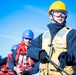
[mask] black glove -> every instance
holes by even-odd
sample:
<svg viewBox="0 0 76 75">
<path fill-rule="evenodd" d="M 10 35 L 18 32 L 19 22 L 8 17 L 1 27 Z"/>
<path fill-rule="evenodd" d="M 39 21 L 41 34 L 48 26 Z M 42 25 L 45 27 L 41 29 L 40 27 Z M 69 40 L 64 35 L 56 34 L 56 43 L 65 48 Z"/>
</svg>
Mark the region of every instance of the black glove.
<svg viewBox="0 0 76 75">
<path fill-rule="evenodd" d="M 46 58 L 46 56 L 49 57 L 46 52 L 47 51 L 44 50 L 40 51 L 39 56 L 40 62 L 43 63 L 48 63 L 49 62 Z"/>
<path fill-rule="evenodd" d="M 61 67 L 63 70 L 66 66 L 67 59 L 68 57 L 68 53 L 64 52 L 62 52 L 59 56 L 58 58 L 60 63 L 60 66 L 58 67 Z M 57 70 L 60 71 L 62 71 L 58 68 Z"/>
<path fill-rule="evenodd" d="M 24 70 L 22 73 L 22 75 L 29 75 L 29 71 Z"/>
</svg>

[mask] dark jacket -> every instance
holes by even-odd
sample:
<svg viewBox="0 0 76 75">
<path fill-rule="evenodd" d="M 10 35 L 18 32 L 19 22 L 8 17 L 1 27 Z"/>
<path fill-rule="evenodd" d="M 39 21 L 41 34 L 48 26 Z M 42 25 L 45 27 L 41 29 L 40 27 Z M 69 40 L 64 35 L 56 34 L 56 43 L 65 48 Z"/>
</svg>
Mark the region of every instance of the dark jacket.
<svg viewBox="0 0 76 75">
<path fill-rule="evenodd" d="M 5 65 L 7 61 L 7 57 L 3 58 L 0 60 L 0 66 Z"/>
<path fill-rule="evenodd" d="M 67 44 L 67 51 L 66 51 L 69 55 L 67 62 L 67 65 L 75 65 L 76 63 L 76 30 L 74 29 L 73 29 L 67 34 L 66 38 Z M 43 33 L 39 35 L 36 39 L 31 42 L 28 48 L 28 56 L 29 56 L 34 59 L 39 60 L 39 54 L 42 49 L 42 35 Z M 49 24 L 48 27 L 50 31 L 52 37 L 52 41 L 55 35 L 56 35 L 59 30 L 65 26 L 65 24 L 60 25 L 58 24 Z M 47 41 L 46 40 L 46 42 L 47 42 Z M 50 42 L 51 42 L 51 41 L 50 40 Z M 32 54 L 31 55 L 31 53 L 32 53 Z"/>
</svg>

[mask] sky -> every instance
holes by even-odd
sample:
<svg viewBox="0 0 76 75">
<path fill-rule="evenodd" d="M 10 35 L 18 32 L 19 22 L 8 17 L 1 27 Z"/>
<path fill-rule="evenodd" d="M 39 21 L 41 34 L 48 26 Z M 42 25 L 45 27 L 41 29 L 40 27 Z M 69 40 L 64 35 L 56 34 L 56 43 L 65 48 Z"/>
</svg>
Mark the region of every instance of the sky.
<svg viewBox="0 0 76 75">
<path fill-rule="evenodd" d="M 22 38 L 22 34 L 25 30 L 30 29 L 34 32 L 35 37 L 36 37 L 40 34 L 46 30 L 47 30 L 47 24 L 48 24 L 52 21 L 49 18 L 48 14 L 48 10 L 51 4 L 55 1 L 57 0 L 0 0 L 0 56 L 1 54 L 3 58 L 7 56 L 10 52 L 11 54 L 11 47 L 14 45 L 19 43 L 20 41 L 21 43 Z M 68 12 L 68 16 L 66 25 L 67 25 L 75 29 L 76 29 L 76 8 L 75 3 L 76 5 L 76 0 L 61 0 L 66 4 Z"/>
</svg>

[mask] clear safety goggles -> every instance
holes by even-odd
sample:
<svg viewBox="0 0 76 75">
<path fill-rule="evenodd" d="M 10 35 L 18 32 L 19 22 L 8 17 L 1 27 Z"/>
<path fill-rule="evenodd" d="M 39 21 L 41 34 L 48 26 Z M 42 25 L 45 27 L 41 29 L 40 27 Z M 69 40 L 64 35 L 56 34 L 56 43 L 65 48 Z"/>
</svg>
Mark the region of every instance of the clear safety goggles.
<svg viewBox="0 0 76 75">
<path fill-rule="evenodd" d="M 53 14 L 52 12 L 53 16 L 60 18 L 58 17 L 65 18 L 67 17 L 67 12 L 65 11 L 59 11 L 61 10 L 57 11 L 58 10 L 54 11 L 53 10 Z"/>
</svg>

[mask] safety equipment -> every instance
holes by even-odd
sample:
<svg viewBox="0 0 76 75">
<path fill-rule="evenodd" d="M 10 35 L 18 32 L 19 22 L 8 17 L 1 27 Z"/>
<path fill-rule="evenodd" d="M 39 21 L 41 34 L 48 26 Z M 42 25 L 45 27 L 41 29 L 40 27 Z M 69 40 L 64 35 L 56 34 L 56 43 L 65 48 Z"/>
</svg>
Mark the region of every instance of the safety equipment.
<svg viewBox="0 0 76 75">
<path fill-rule="evenodd" d="M 18 44 L 18 49 L 16 50 L 15 63 L 16 67 L 18 65 L 19 68 L 24 69 L 27 71 L 33 67 L 34 63 L 34 61 L 29 57 L 27 55 L 28 53 L 26 48 L 25 50 L 25 44 L 22 42 Z"/>
<path fill-rule="evenodd" d="M 46 58 L 46 56 L 49 57 L 46 52 L 47 51 L 44 50 L 40 51 L 39 56 L 40 62 L 43 63 L 48 63 L 49 62 Z"/>
<path fill-rule="evenodd" d="M 55 17 L 59 17 L 66 18 L 67 16 L 67 12 L 58 10 L 56 10 L 52 12 L 57 12 L 53 14 Z M 60 12 L 60 13 L 59 14 L 59 12 Z"/>
<path fill-rule="evenodd" d="M 24 31 L 22 37 L 23 38 L 25 38 L 33 40 L 34 38 L 34 34 L 31 30 L 27 29 L 29 30 Z"/>
<path fill-rule="evenodd" d="M 52 43 L 50 42 L 52 39 L 51 39 L 51 35 L 49 35 L 50 31 L 48 30 L 48 31 L 44 32 L 43 36 L 42 36 L 42 49 L 45 49 L 51 60 L 54 61 L 59 66 L 60 64 L 59 60 L 58 60 L 58 57 L 62 52 L 67 51 L 66 39 L 65 39 L 67 35 L 73 29 L 67 26 L 62 28 L 61 30 L 56 34 L 53 40 Z M 44 64 L 43 63 L 40 63 L 40 69 L 41 71 L 40 72 L 42 73 L 40 75 L 44 75 L 45 74 L 46 75 L 48 73 L 48 74 L 52 74 L 52 75 L 62 75 L 59 72 L 58 73 L 56 68 L 52 64 L 46 63 L 46 64 L 45 63 Z M 65 67 L 66 63 L 61 63 L 65 65 L 61 67 L 64 68 L 65 71 L 67 71 L 67 73 L 69 73 L 69 75 L 72 75 L 74 72 L 76 72 L 76 69 L 74 70 L 73 66 L 67 66 Z M 54 44 L 52 46 L 49 47 L 49 44 Z M 62 74 L 65 75 L 62 71 Z M 49 40 L 51 40 L 49 41 Z M 43 71 L 43 70 L 45 70 Z M 47 41 L 47 42 L 46 42 Z M 64 60 L 63 61 L 64 61 Z M 65 67 L 65 68 L 64 67 Z"/>
<path fill-rule="evenodd" d="M 66 5 L 61 1 L 57 1 L 53 3 L 52 4 L 49 9 L 48 11 L 49 13 L 53 10 L 63 10 L 67 12 Z"/>
<path fill-rule="evenodd" d="M 52 64 L 58 71 L 63 71 L 66 75 L 70 75 L 68 73 L 59 66 L 48 57 L 45 58 L 51 63 L 49 64 Z M 59 69 L 60 70 L 58 70 L 58 69 Z"/>
<path fill-rule="evenodd" d="M 15 61 L 18 61 L 19 59 L 20 52 L 22 54 L 27 54 L 28 53 L 26 49 L 25 50 L 25 46 L 24 42 L 22 42 L 18 44 L 18 47 L 16 51 Z"/>
<path fill-rule="evenodd" d="M 11 49 L 11 51 L 15 51 L 18 47 L 18 45 L 13 45 Z"/>
<path fill-rule="evenodd" d="M 60 63 L 60 66 L 63 70 L 65 68 L 67 59 L 68 59 L 68 53 L 64 52 L 62 52 L 59 56 L 58 58 Z M 61 70 L 59 69 L 58 69 L 59 71 Z"/>
<path fill-rule="evenodd" d="M 8 66 L 8 61 L 9 63 L 11 56 L 12 58 L 12 54 L 8 54 L 7 60 L 6 63 L 6 67 L 5 67 L 7 70 Z"/>
<path fill-rule="evenodd" d="M 6 62 L 6 64 L 2 65 L 1 68 L 1 73 L 3 74 L 0 74 L 1 75 L 14 75 L 14 73 L 10 68 L 9 70 L 8 63 L 9 61 L 12 56 L 12 54 L 8 54 Z"/>
</svg>

